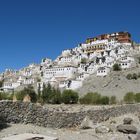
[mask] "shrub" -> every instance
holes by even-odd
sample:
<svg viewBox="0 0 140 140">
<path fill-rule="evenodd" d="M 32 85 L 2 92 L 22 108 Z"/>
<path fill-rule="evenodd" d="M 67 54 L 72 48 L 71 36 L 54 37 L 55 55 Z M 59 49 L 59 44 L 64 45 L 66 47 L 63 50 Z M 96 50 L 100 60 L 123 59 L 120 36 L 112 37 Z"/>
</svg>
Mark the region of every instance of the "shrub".
<svg viewBox="0 0 140 140">
<path fill-rule="evenodd" d="M 136 58 L 138 59 L 138 63 L 140 64 L 140 57 Z"/>
<path fill-rule="evenodd" d="M 21 100 L 22 101 L 26 95 L 29 95 L 31 99 L 31 102 L 35 103 L 36 101 L 37 103 L 37 95 L 34 90 L 33 87 L 29 86 L 26 88 L 25 88 L 21 91 L 16 93 L 16 96 L 17 100 Z"/>
<path fill-rule="evenodd" d="M 140 73 L 137 74 L 135 73 L 131 74 L 129 74 L 125 77 L 129 80 L 133 79 L 136 80 L 139 78 L 140 78 Z"/>
<path fill-rule="evenodd" d="M 136 93 L 135 96 L 135 101 L 136 103 L 140 103 L 140 93 Z"/>
<path fill-rule="evenodd" d="M 97 65 L 98 64 L 100 60 L 99 59 L 97 56 L 96 61 Z"/>
<path fill-rule="evenodd" d="M 6 93 L 2 92 L 1 94 L 0 92 L 0 100 L 12 100 L 13 98 L 13 93 Z"/>
<path fill-rule="evenodd" d="M 20 91 L 16 93 L 15 93 L 17 100 L 23 101 L 23 100 L 26 95 L 26 94 L 23 89 L 22 91 Z"/>
<path fill-rule="evenodd" d="M 121 70 L 121 66 L 120 68 L 119 63 L 118 65 L 117 63 L 113 65 L 113 70 L 116 71 L 120 71 Z"/>
<path fill-rule="evenodd" d="M 129 92 L 125 94 L 127 95 L 124 96 L 124 102 L 128 104 L 133 103 L 134 103 L 135 96 L 133 92 Z"/>
<path fill-rule="evenodd" d="M 131 80 L 133 76 L 131 75 L 133 74 L 127 74 L 126 78 L 129 80 Z"/>
<path fill-rule="evenodd" d="M 59 89 L 54 89 L 53 87 L 52 91 L 52 95 L 51 93 L 48 99 L 48 103 L 55 104 L 61 104 L 61 93 Z"/>
<path fill-rule="evenodd" d="M 93 93 L 87 93 L 84 97 L 80 98 L 79 101 L 81 104 L 92 104 L 92 99 Z"/>
<path fill-rule="evenodd" d="M 110 104 L 116 104 L 117 103 L 116 96 L 111 96 L 110 99 Z"/>
<path fill-rule="evenodd" d="M 108 105 L 109 103 L 109 97 L 105 96 L 102 96 L 100 99 L 100 104 L 104 105 Z"/>
<path fill-rule="evenodd" d="M 102 62 L 105 63 L 106 59 L 105 57 L 102 57 Z"/>
<path fill-rule="evenodd" d="M 3 85 L 3 81 L 0 81 L 0 87 L 4 86 Z"/>
<path fill-rule="evenodd" d="M 138 78 L 137 74 L 135 73 L 133 73 L 132 79 L 133 79 L 137 80 Z"/>
<path fill-rule="evenodd" d="M 82 58 L 81 61 L 82 64 L 86 64 L 87 63 L 87 59 L 86 58 Z"/>
<path fill-rule="evenodd" d="M 140 78 L 140 71 L 138 74 L 138 78 Z"/>
<path fill-rule="evenodd" d="M 79 97 L 77 92 L 70 90 L 64 90 L 62 94 L 62 99 L 63 103 L 68 104 L 75 104 L 79 101 L 78 100 Z"/>
<path fill-rule="evenodd" d="M 2 93 L 0 91 L 0 100 L 2 100 Z"/>
<path fill-rule="evenodd" d="M 100 101 L 101 95 L 97 93 L 94 93 L 90 92 L 92 93 L 88 93 L 83 97 L 79 99 L 81 100 L 79 100 L 81 104 L 100 104 Z"/>
</svg>

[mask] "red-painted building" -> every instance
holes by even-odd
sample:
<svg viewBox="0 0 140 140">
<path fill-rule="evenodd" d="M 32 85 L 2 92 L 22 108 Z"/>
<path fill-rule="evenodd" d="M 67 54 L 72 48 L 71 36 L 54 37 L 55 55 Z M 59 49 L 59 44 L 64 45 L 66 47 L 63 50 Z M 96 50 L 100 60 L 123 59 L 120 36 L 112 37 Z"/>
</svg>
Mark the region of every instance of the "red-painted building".
<svg viewBox="0 0 140 140">
<path fill-rule="evenodd" d="M 128 32 L 115 32 L 117 33 L 107 34 L 103 34 L 96 37 L 90 38 L 87 39 L 86 42 L 87 43 L 93 42 L 97 40 L 112 39 L 114 39 L 121 43 L 131 43 L 132 42 L 131 38 L 131 34 Z"/>
</svg>

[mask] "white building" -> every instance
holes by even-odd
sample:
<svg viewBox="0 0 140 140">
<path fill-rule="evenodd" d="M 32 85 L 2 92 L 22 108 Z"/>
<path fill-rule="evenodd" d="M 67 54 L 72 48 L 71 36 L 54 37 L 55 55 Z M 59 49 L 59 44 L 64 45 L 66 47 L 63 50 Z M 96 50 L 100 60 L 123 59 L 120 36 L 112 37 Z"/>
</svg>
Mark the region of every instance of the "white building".
<svg viewBox="0 0 140 140">
<path fill-rule="evenodd" d="M 74 58 L 71 56 L 67 56 L 63 57 L 59 57 L 58 62 L 57 60 L 58 64 L 59 65 L 67 65 L 74 64 Z"/>
<path fill-rule="evenodd" d="M 57 67 L 47 68 L 46 69 L 44 72 L 44 78 L 49 79 L 51 79 L 53 77 L 63 77 L 67 79 L 69 79 L 74 78 L 76 73 L 77 73 L 77 67 L 69 66 L 64 67 L 60 67 L 56 66 Z"/>
<path fill-rule="evenodd" d="M 120 58 L 119 61 L 119 65 L 120 65 L 122 69 L 126 69 L 131 68 L 131 67 L 134 62 L 134 58 L 125 56 L 125 57 Z"/>
<path fill-rule="evenodd" d="M 32 64 L 27 67 L 22 69 L 18 71 L 14 71 L 9 69 L 8 68 L 2 76 L 1 74 L 1 79 L 6 78 L 12 76 L 17 78 L 16 80 L 10 81 L 10 80 L 5 82 L 4 84 L 4 88 L 14 89 L 20 85 L 36 84 L 35 83 L 38 76 L 40 80 L 41 79 L 38 83 L 49 83 L 54 86 L 59 86 L 60 88 L 73 89 L 79 88 L 82 84 L 83 80 L 92 74 L 95 74 L 102 77 L 107 75 L 110 71 L 114 64 L 117 63 L 121 66 L 122 69 L 130 68 L 134 62 L 135 61 L 132 54 L 134 53 L 133 48 L 131 43 L 131 39 L 127 38 L 128 36 L 122 40 L 122 33 L 116 33 L 114 34 L 107 34 L 95 37 L 96 38 L 90 38 L 86 40 L 86 43 L 79 44 L 78 46 L 72 49 L 64 50 L 61 55 L 57 57 L 54 61 L 48 58 L 42 59 L 41 64 Z M 119 42 L 119 39 L 124 42 L 129 42 L 127 43 L 123 43 Z M 139 49 L 139 46 L 137 46 L 136 53 Z"/>
<path fill-rule="evenodd" d="M 51 59 L 45 58 L 43 60 L 42 58 L 41 65 L 42 66 L 50 67 L 53 63 Z"/>
<path fill-rule="evenodd" d="M 88 73 L 83 73 L 79 74 L 76 78 L 76 80 L 81 81 L 85 80 L 88 76 L 89 77 L 90 74 Z"/>
<path fill-rule="evenodd" d="M 87 73 L 92 74 L 96 72 L 99 66 L 94 63 L 93 63 L 88 67 L 87 68 Z"/>
<path fill-rule="evenodd" d="M 16 82 L 5 82 L 4 81 L 3 86 L 1 89 L 6 92 L 11 91 L 12 91 L 21 85 L 20 83 Z"/>
<path fill-rule="evenodd" d="M 24 85 L 30 85 L 35 83 L 35 80 L 32 78 L 25 78 L 23 82 Z"/>
<path fill-rule="evenodd" d="M 106 67 L 99 67 L 97 71 L 97 76 L 101 76 L 102 77 L 107 76 L 110 71 L 110 69 Z"/>
</svg>

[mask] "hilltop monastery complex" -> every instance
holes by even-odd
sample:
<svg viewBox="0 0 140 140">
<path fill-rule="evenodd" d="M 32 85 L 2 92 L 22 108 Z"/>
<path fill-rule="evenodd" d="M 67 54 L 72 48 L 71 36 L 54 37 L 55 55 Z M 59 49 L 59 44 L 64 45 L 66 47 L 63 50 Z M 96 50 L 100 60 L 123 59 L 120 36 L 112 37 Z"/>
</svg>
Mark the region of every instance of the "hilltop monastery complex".
<svg viewBox="0 0 140 140">
<path fill-rule="evenodd" d="M 40 64 L 32 64 L 25 68 L 21 69 L 17 71 L 8 69 L 4 72 L 0 74 L 0 80 L 4 82 L 1 88 L 1 91 L 11 91 L 25 87 L 29 85 L 33 85 L 34 87 L 38 87 L 38 86 L 42 87 L 43 83 L 45 84 L 49 83 L 53 86 L 62 89 L 72 89 L 74 90 L 81 87 L 83 83 L 83 81 L 91 75 L 95 75 L 99 77 L 103 77 L 108 75 L 112 70 L 113 65 L 117 63 L 123 69 L 128 69 L 135 66 L 135 60 L 133 55 L 140 52 L 139 45 L 134 44 L 131 38 L 131 34 L 127 32 L 118 32 L 110 34 L 105 34 L 92 38 L 88 38 L 85 42 L 80 44 L 75 48 L 62 51 L 62 54 L 55 59 L 54 61 L 50 59 L 46 58 L 42 60 Z"/>
</svg>

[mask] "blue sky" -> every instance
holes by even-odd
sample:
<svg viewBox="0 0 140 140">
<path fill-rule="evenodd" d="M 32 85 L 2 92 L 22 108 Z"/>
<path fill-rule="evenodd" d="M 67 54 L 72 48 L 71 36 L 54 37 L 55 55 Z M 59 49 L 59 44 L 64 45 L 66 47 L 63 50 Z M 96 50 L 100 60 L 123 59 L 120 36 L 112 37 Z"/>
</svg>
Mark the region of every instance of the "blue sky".
<svg viewBox="0 0 140 140">
<path fill-rule="evenodd" d="M 140 42 L 140 1 L 138 0 L 79 0 L 0 0 L 0 59 L 0 71 L 4 71 L 5 68 L 9 68 L 18 69 L 23 67 L 33 62 L 39 63 L 42 58 L 47 57 L 54 59 L 60 54 L 63 49 L 72 48 L 78 44 L 85 41 L 86 38 L 95 36 L 104 33 L 108 33 L 120 31 L 128 31 L 132 34 L 133 38 L 136 42 Z"/>
</svg>

